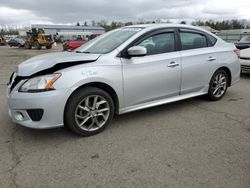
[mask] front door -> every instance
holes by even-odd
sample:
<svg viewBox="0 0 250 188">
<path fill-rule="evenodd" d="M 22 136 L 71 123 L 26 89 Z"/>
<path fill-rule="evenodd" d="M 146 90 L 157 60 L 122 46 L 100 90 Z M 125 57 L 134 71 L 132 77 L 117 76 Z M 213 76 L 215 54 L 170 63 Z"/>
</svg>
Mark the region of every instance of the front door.
<svg viewBox="0 0 250 188">
<path fill-rule="evenodd" d="M 147 50 L 147 55 L 142 57 L 122 58 L 124 83 L 124 100 L 126 107 L 143 104 L 149 102 L 165 99 L 169 97 L 178 96 L 180 91 L 181 69 L 181 60 L 180 53 L 175 50 L 175 35 L 174 31 L 167 32 L 150 35 L 142 40 L 135 45 L 140 46 L 144 46 Z"/>
</svg>

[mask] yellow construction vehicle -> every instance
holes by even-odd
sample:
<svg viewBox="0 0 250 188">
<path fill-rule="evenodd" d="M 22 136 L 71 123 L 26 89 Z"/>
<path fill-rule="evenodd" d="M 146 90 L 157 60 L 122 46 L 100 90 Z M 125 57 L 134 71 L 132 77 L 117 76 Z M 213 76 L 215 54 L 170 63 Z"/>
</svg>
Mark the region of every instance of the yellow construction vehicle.
<svg viewBox="0 0 250 188">
<path fill-rule="evenodd" d="M 6 45 L 6 42 L 3 36 L 0 35 L 0 46 L 2 46 Z"/>
<path fill-rule="evenodd" d="M 32 29 L 31 31 L 27 32 L 27 39 L 25 43 L 25 47 L 26 49 L 30 49 L 34 46 L 37 49 L 41 49 L 43 45 L 44 46 L 48 49 L 51 49 L 54 42 L 51 36 L 52 35 L 45 35 L 44 30 L 40 29 Z"/>
</svg>

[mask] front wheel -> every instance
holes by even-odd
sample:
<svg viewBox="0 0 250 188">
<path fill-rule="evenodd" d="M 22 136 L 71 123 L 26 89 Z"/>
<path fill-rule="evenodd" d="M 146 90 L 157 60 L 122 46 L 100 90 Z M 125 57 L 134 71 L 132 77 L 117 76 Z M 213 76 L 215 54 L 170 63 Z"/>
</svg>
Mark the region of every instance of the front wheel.
<svg viewBox="0 0 250 188">
<path fill-rule="evenodd" d="M 75 133 L 82 136 L 90 136 L 98 133 L 102 131 L 109 125 L 113 118 L 114 112 L 114 104 L 112 99 L 109 94 L 102 90 L 98 88 L 93 87 L 84 88 L 80 89 L 73 94 L 69 99 L 66 106 L 65 110 L 64 119 L 65 126 Z"/>
<path fill-rule="evenodd" d="M 209 91 L 207 95 L 210 100 L 216 101 L 221 99 L 225 94 L 227 90 L 229 84 L 229 80 L 228 75 L 224 70 L 217 70 L 212 77 L 210 83 L 209 87 Z"/>
</svg>

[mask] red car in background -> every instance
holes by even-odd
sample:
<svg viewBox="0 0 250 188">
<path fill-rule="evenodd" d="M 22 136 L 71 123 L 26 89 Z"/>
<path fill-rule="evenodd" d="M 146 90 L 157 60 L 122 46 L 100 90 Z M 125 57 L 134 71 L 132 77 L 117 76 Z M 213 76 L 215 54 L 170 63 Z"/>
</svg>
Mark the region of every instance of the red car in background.
<svg viewBox="0 0 250 188">
<path fill-rule="evenodd" d="M 63 50 L 71 51 L 81 46 L 82 45 L 88 41 L 83 39 L 77 39 L 79 40 L 74 40 L 65 42 L 63 45 Z"/>
<path fill-rule="evenodd" d="M 100 35 L 98 34 L 93 34 L 89 36 L 88 35 L 88 40 L 83 39 L 81 36 L 78 36 L 76 40 L 72 40 L 68 41 L 63 44 L 63 50 L 66 51 L 71 51 L 79 47 L 84 44 L 88 41 L 93 39 L 98 36 Z"/>
</svg>

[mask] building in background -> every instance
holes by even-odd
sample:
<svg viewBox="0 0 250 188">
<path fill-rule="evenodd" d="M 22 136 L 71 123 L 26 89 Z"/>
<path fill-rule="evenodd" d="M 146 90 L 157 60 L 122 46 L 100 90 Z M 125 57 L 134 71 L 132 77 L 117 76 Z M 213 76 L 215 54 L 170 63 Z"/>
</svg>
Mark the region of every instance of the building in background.
<svg viewBox="0 0 250 188">
<path fill-rule="evenodd" d="M 197 26 L 200 27 L 215 34 L 224 40 L 228 42 L 233 43 L 237 42 L 245 36 L 250 36 L 250 29 L 237 29 L 225 30 L 221 30 L 219 31 L 212 28 L 208 26 Z"/>
<path fill-rule="evenodd" d="M 76 38 L 80 36 L 83 38 L 87 36 L 93 35 L 97 35 L 97 36 L 102 34 L 105 33 L 105 29 L 103 27 L 95 26 L 87 26 L 79 25 L 81 26 L 71 25 L 55 25 L 37 24 L 33 24 L 32 23 L 31 28 L 27 28 L 21 29 L 19 31 L 19 35 L 22 36 L 26 36 L 26 32 L 30 30 L 31 29 L 43 29 L 46 35 L 50 35 L 54 37 L 52 38 L 59 38 L 63 40 L 71 40 Z"/>
<path fill-rule="evenodd" d="M 36 24 L 32 24 L 31 27 L 31 29 L 42 29 L 44 30 L 46 34 L 54 35 L 58 33 L 59 32 L 90 32 L 94 34 L 102 34 L 106 31 L 105 30 L 103 27 L 95 26 L 86 26 L 80 25 L 82 26 L 68 25 L 52 25 Z"/>
<path fill-rule="evenodd" d="M 220 31 L 214 29 L 208 26 L 197 26 L 208 31 L 214 34 L 218 34 Z"/>
<path fill-rule="evenodd" d="M 250 29 L 234 29 L 230 30 L 221 30 L 217 35 L 224 40 L 228 42 L 233 42 L 231 43 L 237 42 L 242 38 L 245 36 L 250 36 Z"/>
</svg>

